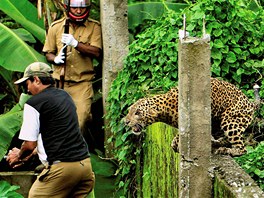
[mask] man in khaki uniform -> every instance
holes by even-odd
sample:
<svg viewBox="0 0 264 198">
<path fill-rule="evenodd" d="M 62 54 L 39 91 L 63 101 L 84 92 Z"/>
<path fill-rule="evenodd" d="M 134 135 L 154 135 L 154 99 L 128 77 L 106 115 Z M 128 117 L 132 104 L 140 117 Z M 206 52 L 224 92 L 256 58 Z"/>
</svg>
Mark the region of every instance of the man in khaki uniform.
<svg viewBox="0 0 264 198">
<path fill-rule="evenodd" d="M 86 122 L 92 120 L 91 108 L 92 100 L 94 94 L 92 84 L 95 74 L 93 66 L 93 58 L 99 58 L 102 48 L 101 27 L 99 22 L 88 18 L 91 5 L 89 0 L 70 0 L 69 19 L 69 34 L 64 33 L 66 17 L 65 17 L 52 23 L 49 29 L 44 46 L 43 51 L 45 54 L 48 62 L 52 63 L 54 71 L 53 76 L 58 83 L 60 79 L 60 74 L 63 67 L 65 55 L 63 51 L 63 46 L 67 45 L 67 53 L 65 77 L 64 90 L 68 92 L 72 97 L 77 107 L 77 111 L 80 127 L 83 134 L 83 128 Z M 63 1 L 66 9 L 69 1 L 68 0 Z"/>
</svg>

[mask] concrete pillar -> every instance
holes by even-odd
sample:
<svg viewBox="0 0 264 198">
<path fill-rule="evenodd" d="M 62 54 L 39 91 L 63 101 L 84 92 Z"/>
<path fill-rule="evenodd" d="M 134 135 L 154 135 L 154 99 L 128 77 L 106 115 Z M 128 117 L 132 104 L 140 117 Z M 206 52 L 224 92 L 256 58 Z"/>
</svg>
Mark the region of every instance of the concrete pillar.
<svg viewBox="0 0 264 198">
<path fill-rule="evenodd" d="M 212 184 L 209 172 L 211 157 L 211 105 L 210 96 L 211 92 L 210 83 L 210 52 L 209 37 L 199 39 L 197 38 L 188 37 L 180 39 L 179 44 L 179 104 L 178 108 L 179 114 L 179 123 L 180 145 L 179 144 L 180 156 L 179 185 L 179 198 L 211 198 L 211 192 Z"/>
<path fill-rule="evenodd" d="M 127 4 L 127 0 L 100 0 L 100 7 L 102 31 L 103 41 L 103 51 L 104 55 L 103 60 L 103 77 L 102 81 L 103 87 L 103 99 L 104 113 L 106 113 L 106 107 L 107 103 L 106 101 L 108 94 L 112 81 L 116 78 L 117 74 L 123 67 L 123 62 L 125 57 L 128 53 L 129 36 L 128 31 L 128 17 Z M 105 141 L 106 155 L 111 157 L 111 151 L 113 150 L 112 145 Z M 110 132 L 108 128 L 105 128 L 105 140 L 107 140 L 110 135 Z M 107 125 L 107 121 L 105 119 L 105 126 Z"/>
</svg>

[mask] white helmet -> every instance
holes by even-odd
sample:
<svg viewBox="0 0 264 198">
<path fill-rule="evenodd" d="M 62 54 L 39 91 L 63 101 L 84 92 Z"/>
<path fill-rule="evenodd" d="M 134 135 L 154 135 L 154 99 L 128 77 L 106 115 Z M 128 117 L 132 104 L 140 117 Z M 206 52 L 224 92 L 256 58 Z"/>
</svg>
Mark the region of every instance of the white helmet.
<svg viewBox="0 0 264 198">
<path fill-rule="evenodd" d="M 89 7 L 91 5 L 90 0 L 70 0 L 70 7 Z M 68 3 L 68 0 L 64 0 L 64 3 L 67 7 Z"/>
<path fill-rule="evenodd" d="M 79 7 L 86 8 L 86 12 L 80 16 L 75 16 L 73 13 L 69 12 L 69 18 L 73 21 L 78 22 L 82 22 L 86 20 L 88 18 L 91 6 L 90 0 L 70 0 L 70 7 L 77 8 L 75 7 Z M 68 0 L 64 0 L 64 5 L 66 9 L 68 5 Z"/>
</svg>

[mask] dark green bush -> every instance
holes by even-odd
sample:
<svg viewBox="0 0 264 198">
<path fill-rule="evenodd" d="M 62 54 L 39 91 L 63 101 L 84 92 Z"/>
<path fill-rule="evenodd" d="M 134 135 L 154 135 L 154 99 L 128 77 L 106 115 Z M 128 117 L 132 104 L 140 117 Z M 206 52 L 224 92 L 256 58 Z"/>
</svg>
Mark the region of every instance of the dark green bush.
<svg viewBox="0 0 264 198">
<path fill-rule="evenodd" d="M 262 140 L 256 148 L 254 148 L 250 146 L 247 147 L 247 153 L 242 156 L 238 157 L 235 158 L 236 162 L 256 181 L 262 190 L 264 190 L 264 168 L 263 163 L 264 165 L 264 159 L 263 155 L 264 151 L 264 143 Z"/>
</svg>

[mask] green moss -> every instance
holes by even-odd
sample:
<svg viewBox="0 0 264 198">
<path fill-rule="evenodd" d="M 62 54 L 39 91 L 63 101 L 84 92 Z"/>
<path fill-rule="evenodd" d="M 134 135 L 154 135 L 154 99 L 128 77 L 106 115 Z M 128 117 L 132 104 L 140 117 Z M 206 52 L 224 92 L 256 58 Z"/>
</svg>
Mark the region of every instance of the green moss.
<svg viewBox="0 0 264 198">
<path fill-rule="evenodd" d="M 233 194 L 231 189 L 229 189 L 228 185 L 226 185 L 225 181 L 221 179 L 219 174 L 216 174 L 214 182 L 214 198 L 233 198 L 237 197 Z"/>
<path fill-rule="evenodd" d="M 175 153 L 170 146 L 173 138 L 177 132 L 177 129 L 174 128 L 162 123 L 156 123 L 150 126 L 149 126 L 146 133 L 144 149 L 143 150 L 143 162 L 142 193 L 142 197 L 171 197 L 178 198 L 178 166 L 179 160 L 178 153 Z"/>
</svg>

